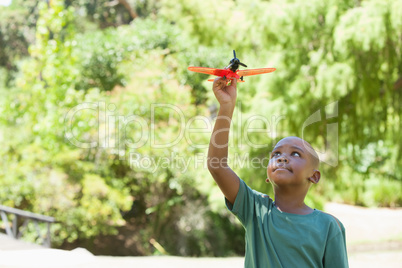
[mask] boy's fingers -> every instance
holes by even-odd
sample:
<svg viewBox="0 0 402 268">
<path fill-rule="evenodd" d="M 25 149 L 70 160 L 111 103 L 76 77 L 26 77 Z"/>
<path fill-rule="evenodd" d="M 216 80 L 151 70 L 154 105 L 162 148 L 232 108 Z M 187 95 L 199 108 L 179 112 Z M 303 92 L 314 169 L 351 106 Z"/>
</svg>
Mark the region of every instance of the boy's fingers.
<svg viewBox="0 0 402 268">
<path fill-rule="evenodd" d="M 218 86 L 222 84 L 224 82 L 222 77 L 218 77 L 216 79 L 215 77 L 213 84 L 215 85 L 213 86 Z"/>
<path fill-rule="evenodd" d="M 226 79 L 228 78 L 218 77 L 214 79 L 213 83 L 213 87 L 216 88 L 223 87 L 228 85 L 228 82 L 230 82 L 230 85 L 236 87 L 237 87 L 237 80 L 236 78 Z"/>
<path fill-rule="evenodd" d="M 232 78 L 231 81 L 231 86 L 232 84 L 235 88 L 237 85 L 237 79 L 236 78 Z"/>
<path fill-rule="evenodd" d="M 214 84 L 218 83 L 221 78 L 222 77 L 218 77 L 216 78 L 215 78 L 213 82 Z"/>
</svg>

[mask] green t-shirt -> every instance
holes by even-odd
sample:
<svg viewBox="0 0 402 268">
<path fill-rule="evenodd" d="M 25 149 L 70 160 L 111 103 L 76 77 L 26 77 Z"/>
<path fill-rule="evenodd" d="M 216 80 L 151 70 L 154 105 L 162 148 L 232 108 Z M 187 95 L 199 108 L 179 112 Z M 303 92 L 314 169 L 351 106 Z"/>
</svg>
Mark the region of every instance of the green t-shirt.
<svg viewBox="0 0 402 268">
<path fill-rule="evenodd" d="M 341 268 L 348 267 L 348 263 L 345 240 L 345 230 L 341 222 L 332 216 L 317 210 L 310 214 L 306 215 L 291 214 L 279 211 L 273 204 L 273 200 L 266 195 L 253 190 L 246 185 L 244 181 L 240 180 L 239 192 L 233 205 L 226 200 L 226 204 L 229 210 L 240 220 L 246 231 L 246 243 L 245 268 L 263 268 L 267 267 L 278 268 L 302 268 L 327 267 Z"/>
</svg>

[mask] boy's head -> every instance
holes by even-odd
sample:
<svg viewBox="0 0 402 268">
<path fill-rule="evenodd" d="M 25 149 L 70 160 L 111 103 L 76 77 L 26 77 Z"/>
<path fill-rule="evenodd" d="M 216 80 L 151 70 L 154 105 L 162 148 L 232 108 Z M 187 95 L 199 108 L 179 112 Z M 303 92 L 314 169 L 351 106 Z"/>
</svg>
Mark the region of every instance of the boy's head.
<svg viewBox="0 0 402 268">
<path fill-rule="evenodd" d="M 275 187 L 286 186 L 300 186 L 305 185 L 308 189 L 312 183 L 318 183 L 320 178 L 319 165 L 319 159 L 317 154 L 313 148 L 309 143 L 298 137 L 286 137 L 278 142 L 273 149 L 270 158 L 267 170 L 268 179 Z"/>
</svg>

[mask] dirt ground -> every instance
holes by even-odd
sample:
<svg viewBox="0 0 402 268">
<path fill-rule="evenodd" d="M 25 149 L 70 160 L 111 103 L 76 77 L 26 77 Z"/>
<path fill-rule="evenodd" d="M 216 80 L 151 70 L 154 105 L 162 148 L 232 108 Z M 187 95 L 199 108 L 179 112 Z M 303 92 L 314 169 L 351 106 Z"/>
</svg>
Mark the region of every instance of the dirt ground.
<svg viewBox="0 0 402 268">
<path fill-rule="evenodd" d="M 375 268 L 379 267 L 394 268 L 402 268 L 402 209 L 374 208 L 364 208 L 340 204 L 330 203 L 326 206 L 325 211 L 337 217 L 344 225 L 346 230 L 349 264 L 351 268 Z M 21 241 L 11 241 L 3 235 L 0 239 L 0 267 L 5 268 L 39 267 L 44 268 L 48 267 L 101 268 L 117 267 L 122 268 L 128 267 L 145 268 L 151 267 L 178 268 L 189 267 L 193 268 L 210 267 L 229 268 L 243 267 L 243 257 L 221 258 L 189 258 L 168 256 L 150 257 L 124 257 L 94 256 L 83 248 L 69 251 L 39 248 L 35 245 L 31 248 L 27 245 L 17 246 Z"/>
<path fill-rule="evenodd" d="M 402 209 L 376 208 L 366 208 L 340 204 L 332 203 L 328 203 L 325 208 L 325 211 L 335 216 L 344 224 L 346 231 L 346 237 L 350 268 L 358 268 L 362 267 L 367 268 L 377 267 L 394 268 L 402 268 Z"/>
<path fill-rule="evenodd" d="M 335 216 L 344 224 L 346 231 L 349 262 L 350 268 L 376 268 L 380 267 L 389 268 L 402 268 L 402 209 L 376 208 L 366 208 L 334 203 L 328 203 L 324 210 L 329 213 Z M 105 257 L 98 257 L 98 261 L 106 266 L 114 264 L 120 267 L 157 267 L 161 266 L 170 268 L 185 267 L 199 268 L 204 267 L 211 267 L 228 268 L 243 267 L 243 258 L 239 257 L 229 258 L 201 258 L 159 257 L 115 258 Z"/>
</svg>

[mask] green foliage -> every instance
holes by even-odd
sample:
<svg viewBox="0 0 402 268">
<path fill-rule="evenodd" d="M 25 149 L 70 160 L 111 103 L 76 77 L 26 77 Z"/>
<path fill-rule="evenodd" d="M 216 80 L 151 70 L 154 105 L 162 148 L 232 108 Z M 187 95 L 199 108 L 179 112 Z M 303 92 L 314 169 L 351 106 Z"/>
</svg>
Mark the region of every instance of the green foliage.
<svg viewBox="0 0 402 268">
<path fill-rule="evenodd" d="M 35 24 L 35 12 L 31 12 L 34 8 L 34 2 L 28 1 L 23 7 L 18 8 L 14 5 L 7 9 L 1 6 L 0 7 L 0 47 L 2 48 L 0 51 L 0 66 L 8 70 L 5 74 L 6 80 L 3 82 L 9 85 L 18 69 L 16 62 L 20 59 L 28 55 L 28 48 L 29 42 L 32 42 Z"/>
<path fill-rule="evenodd" d="M 130 13 L 130 8 L 134 14 L 135 12 L 136 18 L 141 18 L 151 16 L 158 10 L 158 0 L 138 1 L 140 0 L 125 0 L 129 7 L 129 8 L 118 1 L 115 2 L 106 0 L 69 0 L 65 1 L 66 6 L 71 6 L 75 8 L 80 16 L 87 20 L 97 24 L 99 28 L 114 27 L 129 24 L 133 19 Z"/>
<path fill-rule="evenodd" d="M 338 148 L 329 152 L 339 159 L 339 163 L 334 167 L 322 164 L 323 178 L 336 182 L 346 168 L 353 167 L 352 174 L 375 174 L 380 179 L 393 178 L 399 185 L 401 181 L 400 152 L 401 139 L 400 128 L 400 111 L 401 107 L 399 82 L 401 75 L 401 65 L 400 58 L 402 47 L 399 38 L 401 29 L 399 16 L 401 1 L 363 1 L 362 6 L 355 6 L 355 1 L 348 1 L 323 4 L 319 1 L 292 1 L 282 2 L 273 1 L 268 3 L 260 3 L 260 8 L 255 9 L 256 31 L 253 37 L 261 40 L 260 45 L 272 51 L 275 56 L 273 65 L 279 69 L 271 77 L 261 78 L 261 82 L 256 85 L 258 89 L 252 101 L 254 105 L 248 108 L 252 114 L 264 114 L 284 116 L 277 127 L 280 136 L 294 135 L 303 136 L 314 144 L 321 151 L 328 150 L 328 142 L 334 142 Z M 325 117 L 332 112 L 325 111 L 330 103 L 336 103 L 336 119 L 322 120 L 303 129 L 302 126 L 315 111 L 321 111 L 320 116 Z M 336 141 L 327 140 L 332 136 L 327 128 L 327 123 L 338 123 L 339 134 Z M 359 197 L 355 202 L 366 204 Z"/>
<path fill-rule="evenodd" d="M 354 173 L 352 168 L 348 167 L 344 167 L 341 172 L 343 172 L 340 177 L 337 184 L 332 186 L 335 190 L 335 195 L 333 198 L 338 201 L 341 201 L 352 204 L 356 204 L 366 206 L 373 206 L 396 207 L 400 206 L 402 190 L 401 182 L 391 179 L 380 179 L 376 173 L 364 175 L 358 173 Z"/>
<path fill-rule="evenodd" d="M 111 36 L 98 31 L 97 32 L 77 38 L 77 50 L 81 54 L 79 58 L 81 62 L 80 67 L 81 79 L 75 81 L 75 88 L 78 89 L 87 90 L 91 88 L 98 88 L 103 91 L 110 91 L 117 85 L 124 85 L 123 75 L 118 70 L 118 65 L 122 58 L 121 51 L 115 46 L 117 45 L 116 36 Z"/>
<path fill-rule="evenodd" d="M 127 210 L 130 205 L 129 194 L 127 190 L 116 188 L 96 176 L 96 166 L 85 158 L 85 151 L 66 145 L 64 137 L 65 126 L 64 117 L 72 107 L 84 101 L 98 100 L 101 96 L 96 90 L 85 95 L 71 88 L 77 73 L 74 54 L 72 50 L 74 35 L 74 27 L 72 23 L 72 10 L 66 10 L 61 2 L 53 1 L 49 12 L 46 3 L 41 3 L 36 35 L 36 44 L 29 49 L 33 58 L 23 63 L 23 72 L 11 94 L 4 94 L 5 99 L 2 108 L 2 138 L 9 141 L 2 149 L 2 162 L 1 199 L 4 204 L 54 216 L 60 221 L 55 226 L 55 245 L 61 244 L 64 239 L 73 240 L 113 231 L 117 225 L 123 224 L 119 210 Z M 89 121 L 75 127 L 77 131 L 90 131 L 93 122 Z M 101 189 L 104 199 L 96 198 L 95 189 Z"/>
</svg>

